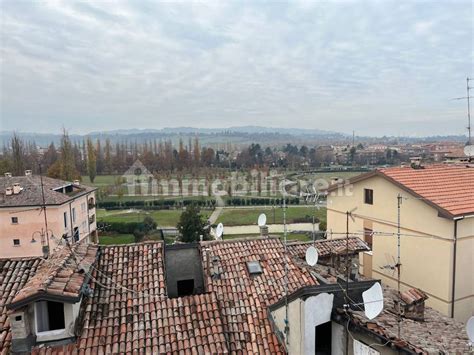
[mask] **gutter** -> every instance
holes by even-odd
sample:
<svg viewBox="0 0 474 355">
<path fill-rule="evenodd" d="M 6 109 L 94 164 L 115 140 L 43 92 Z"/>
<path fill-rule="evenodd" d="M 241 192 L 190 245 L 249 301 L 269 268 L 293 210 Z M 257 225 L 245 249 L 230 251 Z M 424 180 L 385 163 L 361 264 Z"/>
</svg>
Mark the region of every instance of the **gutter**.
<svg viewBox="0 0 474 355">
<path fill-rule="evenodd" d="M 453 267 L 452 282 L 451 301 L 452 299 L 451 308 L 451 317 L 454 318 L 455 304 L 455 299 L 456 277 L 456 272 L 457 250 L 457 243 L 458 225 L 458 221 L 464 219 L 464 217 L 460 218 L 454 219 L 454 242 L 453 249 L 454 247 L 453 254 Z"/>
</svg>

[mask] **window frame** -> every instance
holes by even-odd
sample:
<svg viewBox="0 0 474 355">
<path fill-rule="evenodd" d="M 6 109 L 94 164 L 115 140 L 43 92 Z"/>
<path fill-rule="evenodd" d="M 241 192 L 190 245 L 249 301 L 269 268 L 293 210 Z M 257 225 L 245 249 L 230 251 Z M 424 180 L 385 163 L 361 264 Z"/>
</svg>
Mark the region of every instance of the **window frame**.
<svg viewBox="0 0 474 355">
<path fill-rule="evenodd" d="M 374 203 L 374 189 L 364 188 L 364 204 L 373 205 Z"/>
<path fill-rule="evenodd" d="M 66 331 L 66 312 L 64 308 L 65 304 L 61 302 L 57 302 L 57 303 L 61 303 L 63 306 L 64 328 L 55 329 L 53 330 L 41 331 L 37 330 L 39 329 L 39 313 L 38 311 L 39 303 L 44 302 L 46 303 L 46 313 L 48 316 L 48 302 L 51 302 L 46 300 L 42 300 L 34 303 L 34 307 L 35 327 L 35 334 L 38 336 L 58 335 Z M 49 319 L 48 322 L 49 324 Z"/>
</svg>

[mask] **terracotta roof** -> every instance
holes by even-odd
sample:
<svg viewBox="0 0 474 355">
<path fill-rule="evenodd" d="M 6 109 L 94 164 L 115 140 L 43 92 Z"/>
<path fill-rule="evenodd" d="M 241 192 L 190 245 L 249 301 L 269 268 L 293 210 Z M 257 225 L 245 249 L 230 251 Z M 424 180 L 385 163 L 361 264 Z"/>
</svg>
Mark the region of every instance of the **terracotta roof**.
<svg viewBox="0 0 474 355">
<path fill-rule="evenodd" d="M 402 318 L 401 327 L 401 337 L 398 339 L 398 323 L 397 316 L 393 309 L 394 300 L 398 299 L 397 291 L 384 286 L 384 309 L 381 314 L 372 320 L 368 320 L 362 311 L 351 311 L 353 321 L 360 326 L 393 341 L 397 344 L 408 348 L 418 354 L 464 354 L 469 353 L 468 343 L 469 341 L 464 324 L 458 322 L 453 319 L 443 315 L 437 311 L 429 307 L 425 307 L 424 318 L 424 322 Z"/>
<path fill-rule="evenodd" d="M 210 262 L 210 268 L 218 271 L 213 278 L 205 265 L 209 292 L 215 292 L 218 298 L 224 322 L 224 329 L 228 336 L 230 352 L 236 352 L 260 354 L 267 353 L 277 354 L 284 352 L 284 348 L 280 345 L 276 336 L 273 331 L 268 319 L 267 308 L 285 295 L 284 283 L 285 267 L 285 261 L 284 246 L 279 239 L 266 239 L 239 241 L 203 242 L 204 258 L 208 255 L 216 262 Z M 288 290 L 289 294 L 304 286 L 316 285 L 317 283 L 310 274 L 308 270 L 300 268 L 293 262 L 292 258 L 288 255 L 289 276 Z M 263 272 L 253 277 L 248 273 L 247 261 L 259 261 Z"/>
<path fill-rule="evenodd" d="M 413 289 L 410 289 L 400 293 L 400 297 L 403 302 L 407 304 L 411 304 L 418 303 L 424 301 L 428 299 L 428 297 L 422 290 L 415 288 L 411 288 Z"/>
<path fill-rule="evenodd" d="M 405 186 L 416 194 L 439 206 L 448 212 L 453 215 L 458 215 L 474 213 L 474 168 L 463 165 L 433 165 L 427 166 L 422 169 L 414 169 L 410 167 L 389 168 L 379 170 L 382 174 Z"/>
<path fill-rule="evenodd" d="M 329 256 L 332 254 L 338 255 L 346 253 L 346 239 L 344 238 L 332 239 L 316 240 L 314 244 L 318 251 L 320 257 L 324 257 Z M 305 260 L 306 251 L 309 246 L 313 245 L 313 242 L 296 242 L 288 245 L 289 252 L 298 257 Z M 358 252 L 365 251 L 369 251 L 370 249 L 368 245 L 364 241 L 357 237 L 349 237 L 349 252 L 353 254 Z"/>
<path fill-rule="evenodd" d="M 149 242 L 135 245 L 104 247 L 92 272 L 91 286 L 94 290 L 94 296 L 87 301 L 82 332 L 75 345 L 36 349 L 33 353 L 59 354 L 64 353 L 194 353 L 204 354 L 231 353 L 262 353 L 283 354 L 284 350 L 274 333 L 267 314 L 267 306 L 284 296 L 284 247 L 280 240 L 271 238 L 259 240 L 212 242 L 202 242 L 204 270 L 207 284 L 207 293 L 171 299 L 167 297 L 163 261 L 163 243 Z M 316 284 L 309 272 L 299 268 L 289 259 L 289 293 L 303 286 Z M 253 276 L 249 275 L 246 262 L 259 260 L 263 273 Z M 208 256 L 212 258 L 211 267 L 220 271 L 211 276 L 205 261 Z"/>
<path fill-rule="evenodd" d="M 36 175 L 32 175 L 29 176 L 0 177 L 0 208 L 5 207 L 38 206 L 42 205 L 42 196 L 40 176 Z M 72 183 L 61 180 L 47 177 L 43 177 L 43 182 L 45 199 L 46 205 L 60 205 L 67 202 L 72 199 L 83 194 L 89 193 L 96 190 L 95 188 L 81 184 L 79 187 L 75 186 L 73 188 L 73 192 L 67 194 L 53 190 Z M 19 183 L 23 190 L 18 194 L 6 196 L 5 191 L 6 187 L 11 187 L 14 183 Z"/>
<path fill-rule="evenodd" d="M 14 259 L 10 260 L 4 259 L 0 260 L 0 355 L 9 354 L 11 339 L 10 327 L 6 305 L 9 304 L 21 288 L 32 278 L 41 262 L 41 259 L 37 258 L 31 258 L 27 259 Z"/>
<path fill-rule="evenodd" d="M 375 176 L 379 176 L 385 178 L 410 193 L 422 199 L 448 217 L 452 217 L 474 213 L 474 167 L 461 164 L 454 164 L 450 165 L 429 165 L 422 168 L 415 169 L 410 167 L 396 167 L 376 170 L 351 178 L 348 183 L 353 184 Z M 329 187 L 327 191 L 329 192 L 339 189 L 342 185 L 334 184 Z"/>
<path fill-rule="evenodd" d="M 93 245 L 80 244 L 72 245 L 73 255 L 67 246 L 61 246 L 54 250 L 50 257 L 38 267 L 34 276 L 29 279 L 27 284 L 18 292 L 8 306 L 9 309 L 14 309 L 20 307 L 26 303 L 41 298 L 62 298 L 74 302 L 78 301 L 81 295 L 81 290 L 86 279 L 86 274 L 90 264 L 94 263 L 98 247 Z"/>
</svg>

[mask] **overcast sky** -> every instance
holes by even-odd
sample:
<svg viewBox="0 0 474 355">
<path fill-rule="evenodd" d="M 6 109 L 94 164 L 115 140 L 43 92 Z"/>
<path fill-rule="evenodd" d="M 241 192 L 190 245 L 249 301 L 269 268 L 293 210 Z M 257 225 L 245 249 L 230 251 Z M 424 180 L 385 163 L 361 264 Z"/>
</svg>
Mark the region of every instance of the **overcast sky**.
<svg viewBox="0 0 474 355">
<path fill-rule="evenodd" d="M 473 75 L 473 13 L 471 1 L 361 1 L 272 3 L 209 1 L 198 3 L 119 2 L 99 1 L 95 2 L 3 0 L 1 4 L 1 130 L 58 133 L 63 126 L 75 133 L 124 128 L 155 128 L 185 126 L 204 127 L 223 127 L 247 125 L 314 128 L 371 135 L 393 135 L 464 134 L 467 123 L 465 102 L 449 99 L 465 95 L 465 77 Z"/>
</svg>

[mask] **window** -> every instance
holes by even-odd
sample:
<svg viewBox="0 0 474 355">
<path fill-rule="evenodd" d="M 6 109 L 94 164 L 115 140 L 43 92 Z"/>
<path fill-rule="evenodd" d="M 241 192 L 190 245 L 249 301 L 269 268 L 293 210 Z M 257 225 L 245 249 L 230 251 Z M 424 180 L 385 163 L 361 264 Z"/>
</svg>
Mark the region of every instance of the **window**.
<svg viewBox="0 0 474 355">
<path fill-rule="evenodd" d="M 332 330 L 332 322 L 330 321 L 316 326 L 315 333 L 315 355 L 322 355 L 331 354 Z"/>
<path fill-rule="evenodd" d="M 373 190 L 371 189 L 364 189 L 364 200 L 365 204 L 368 204 L 373 205 Z"/>
<path fill-rule="evenodd" d="M 250 261 L 246 263 L 248 264 L 247 265 L 250 276 L 251 275 L 261 274 L 263 272 L 260 264 L 259 261 Z"/>
<path fill-rule="evenodd" d="M 73 240 L 76 242 L 80 241 L 79 240 L 79 228 L 77 227 L 74 228 Z"/>
<path fill-rule="evenodd" d="M 65 329 L 64 308 L 64 304 L 59 302 L 45 301 L 41 301 L 36 303 L 36 313 L 37 333 L 61 329 Z"/>
<path fill-rule="evenodd" d="M 13 245 L 16 246 L 20 246 L 20 240 L 18 239 L 13 239 Z"/>
<path fill-rule="evenodd" d="M 15 317 L 15 321 L 21 321 L 22 320 L 22 316 L 20 315 L 16 316 Z"/>
<path fill-rule="evenodd" d="M 183 280 L 177 281 L 177 285 L 178 297 L 186 296 L 188 295 L 192 295 L 194 292 L 194 279 L 186 279 L 188 280 Z"/>
<path fill-rule="evenodd" d="M 67 212 L 64 212 L 63 216 L 64 220 L 64 226 L 66 229 L 68 225 L 67 220 Z"/>
<path fill-rule="evenodd" d="M 86 209 L 86 204 L 85 203 L 81 203 L 81 212 L 84 213 L 85 213 Z"/>
<path fill-rule="evenodd" d="M 72 218 L 74 224 L 76 221 L 76 212 L 75 208 L 72 208 Z"/>
<path fill-rule="evenodd" d="M 364 229 L 364 241 L 367 243 L 370 248 L 371 249 L 372 249 L 373 241 L 373 231 L 371 229 L 365 228 Z"/>
<path fill-rule="evenodd" d="M 11 223 L 14 224 L 18 224 L 18 217 L 11 217 Z"/>
</svg>

